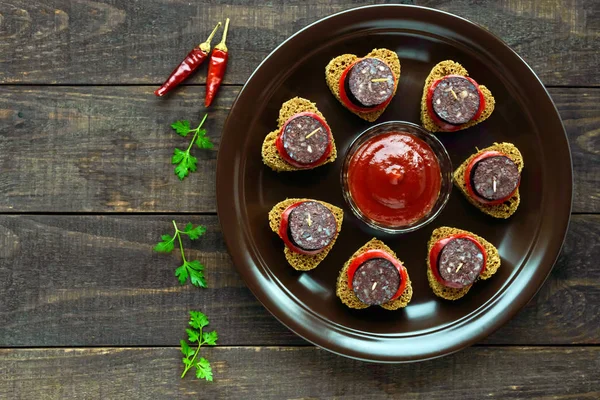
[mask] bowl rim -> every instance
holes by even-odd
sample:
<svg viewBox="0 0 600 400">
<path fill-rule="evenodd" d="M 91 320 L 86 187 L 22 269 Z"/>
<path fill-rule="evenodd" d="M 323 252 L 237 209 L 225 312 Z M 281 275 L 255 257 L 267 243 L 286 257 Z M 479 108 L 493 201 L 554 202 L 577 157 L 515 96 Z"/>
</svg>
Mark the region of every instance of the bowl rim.
<svg viewBox="0 0 600 400">
<path fill-rule="evenodd" d="M 451 195 L 453 183 L 452 179 L 453 167 L 450 157 L 444 145 L 437 137 L 420 125 L 408 121 L 392 120 L 370 126 L 358 135 L 351 143 L 346 152 L 340 173 L 340 177 L 343 197 L 353 214 L 363 223 L 371 228 L 383 233 L 395 235 L 413 232 L 422 228 L 435 220 L 445 208 Z M 405 226 L 392 226 L 377 222 L 365 215 L 354 201 L 350 192 L 348 181 L 348 170 L 351 159 L 367 140 L 385 133 L 398 132 L 405 133 L 423 140 L 431 149 L 436 157 L 440 168 L 441 182 L 439 194 L 431 210 L 417 221 Z"/>
</svg>

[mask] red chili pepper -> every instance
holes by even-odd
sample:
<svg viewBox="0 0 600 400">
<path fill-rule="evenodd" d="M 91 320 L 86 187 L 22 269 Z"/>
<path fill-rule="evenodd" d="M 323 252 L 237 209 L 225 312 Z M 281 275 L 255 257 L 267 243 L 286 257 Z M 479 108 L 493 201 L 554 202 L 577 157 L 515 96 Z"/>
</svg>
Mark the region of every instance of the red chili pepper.
<svg viewBox="0 0 600 400">
<path fill-rule="evenodd" d="M 215 46 L 212 52 L 208 71 L 208 75 L 206 83 L 206 88 L 205 107 L 209 107 L 211 104 L 222 82 L 225 73 L 228 60 L 228 49 L 225 43 L 227 35 L 230 20 L 228 17 L 226 20 L 223 36 L 221 42 Z"/>
<path fill-rule="evenodd" d="M 173 72 L 160 88 L 153 93 L 158 96 L 162 96 L 171 90 L 176 87 L 204 62 L 210 52 L 210 44 L 216 32 L 221 25 L 220 21 L 214 29 L 206 41 L 193 49 Z"/>
</svg>

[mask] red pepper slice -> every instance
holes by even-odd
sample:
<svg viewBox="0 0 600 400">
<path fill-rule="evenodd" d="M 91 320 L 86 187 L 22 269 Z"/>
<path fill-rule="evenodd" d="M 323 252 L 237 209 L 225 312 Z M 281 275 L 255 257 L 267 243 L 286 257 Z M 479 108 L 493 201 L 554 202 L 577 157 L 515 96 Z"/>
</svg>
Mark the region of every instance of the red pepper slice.
<svg viewBox="0 0 600 400">
<path fill-rule="evenodd" d="M 318 115 L 312 112 L 302 112 L 292 116 L 285 122 L 276 139 L 275 145 L 281 157 L 288 163 L 296 168 L 305 169 L 312 168 L 324 162 L 329 156 L 331 154 L 333 138 L 330 128 L 326 122 Z M 328 136 L 329 142 L 328 146 L 323 155 L 319 159 L 312 163 L 308 164 L 301 164 L 291 158 L 287 153 L 283 145 L 283 138 L 282 140 L 283 133 L 288 124 L 294 119 L 302 116 L 308 116 L 315 119 L 326 128 Z"/>
<path fill-rule="evenodd" d="M 439 267 L 438 263 L 440 254 L 444 247 L 451 241 L 455 239 L 462 238 L 467 239 L 476 245 L 483 255 L 483 266 L 480 272 L 480 276 L 485 271 L 487 263 L 487 254 L 484 247 L 472 235 L 462 233 L 460 234 L 455 234 L 439 240 L 433 245 L 429 255 L 429 260 L 430 268 L 436 280 L 446 287 L 457 288 L 461 288 L 465 287 L 457 283 L 444 280 L 439 273 Z"/>
<path fill-rule="evenodd" d="M 228 49 L 225 43 L 226 41 L 230 19 L 227 17 L 222 39 L 220 43 L 216 45 L 211 55 L 206 83 L 205 107 L 209 108 L 222 82 L 226 70 L 228 59 Z"/>
<path fill-rule="evenodd" d="M 289 237 L 288 232 L 289 220 L 289 216 L 292 211 L 298 206 L 305 202 L 298 202 L 293 204 L 286 208 L 282 214 L 279 230 L 278 234 L 288 248 L 294 252 L 307 255 L 315 255 L 323 251 L 323 249 L 308 251 L 310 250 L 305 250 L 295 245 Z M 334 237 L 337 233 L 337 225 L 336 230 Z"/>
<path fill-rule="evenodd" d="M 472 186 L 471 179 L 471 174 L 473 169 L 478 162 L 488 158 L 500 156 L 511 158 L 505 154 L 501 152 L 497 151 L 485 151 L 477 156 L 470 162 L 465 170 L 464 178 L 467 191 L 470 197 L 481 204 L 492 205 L 502 204 L 509 199 L 515 194 L 518 189 L 520 185 L 520 180 L 513 192 L 512 192 L 507 196 L 503 198 L 495 200 L 489 200 L 482 197 L 478 195 L 475 191 Z"/>
<path fill-rule="evenodd" d="M 362 113 L 366 113 L 380 110 L 384 108 L 392 101 L 393 95 L 387 100 L 383 103 L 379 105 L 373 107 L 367 108 L 358 106 L 353 103 L 349 98 L 346 91 L 345 86 L 345 81 L 348 74 L 352 67 L 357 63 L 365 59 L 366 58 L 360 58 L 355 61 L 348 66 L 343 72 L 340 78 L 339 83 L 339 90 L 340 98 L 345 106 L 349 109 L 356 112 Z M 397 84 L 397 79 L 394 73 L 390 67 L 394 81 L 394 88 Z M 376 58 L 379 60 L 387 65 L 382 59 Z"/>
<path fill-rule="evenodd" d="M 389 300 L 391 301 L 396 299 L 401 296 L 405 289 L 408 279 L 408 275 L 405 267 L 398 260 L 388 253 L 382 250 L 369 250 L 354 259 L 348 269 L 348 286 L 350 290 L 353 290 L 352 282 L 357 269 L 368 260 L 376 258 L 382 258 L 391 262 L 397 269 L 400 275 L 400 285 L 395 295 Z"/>
<path fill-rule="evenodd" d="M 437 126 L 439 126 L 443 131 L 450 132 L 456 131 L 462 128 L 466 124 L 456 125 L 449 124 L 440 119 L 435 113 L 433 109 L 432 99 L 435 89 L 440 82 L 446 78 L 453 77 L 457 77 L 464 78 L 470 81 L 477 89 L 480 101 L 478 110 L 470 121 L 477 120 L 483 112 L 485 108 L 485 98 L 476 81 L 469 77 L 460 75 L 452 74 L 454 75 L 448 75 L 434 81 L 431 85 L 428 90 L 426 102 L 427 108 L 427 113 Z"/>
<path fill-rule="evenodd" d="M 154 92 L 155 95 L 161 97 L 171 90 L 176 87 L 204 62 L 210 51 L 210 44 L 214 35 L 221 24 L 221 22 L 219 22 L 205 42 L 200 44 L 198 47 L 191 50 L 185 58 L 171 74 L 161 87 Z"/>
</svg>

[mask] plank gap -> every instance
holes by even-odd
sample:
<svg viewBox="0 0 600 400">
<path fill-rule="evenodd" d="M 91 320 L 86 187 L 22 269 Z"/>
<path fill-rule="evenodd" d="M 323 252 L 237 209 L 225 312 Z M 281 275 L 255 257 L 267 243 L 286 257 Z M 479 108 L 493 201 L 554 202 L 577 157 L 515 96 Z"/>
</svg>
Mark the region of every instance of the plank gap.
<svg viewBox="0 0 600 400">
<path fill-rule="evenodd" d="M 163 349 L 179 349 L 181 346 L 168 344 L 144 345 L 117 345 L 105 344 L 107 345 L 79 346 L 27 346 L 23 347 L 17 346 L 7 346 L 9 347 L 0 346 L 0 351 L 5 350 L 44 350 L 67 349 Z M 600 348 L 600 344 L 585 343 L 581 344 L 540 344 L 534 343 L 504 344 L 495 344 L 477 343 L 465 348 L 528 348 L 533 349 L 537 348 L 541 349 L 558 348 Z M 291 348 L 315 348 L 321 350 L 328 351 L 312 344 L 307 342 L 303 344 L 286 344 L 282 345 L 264 344 L 238 344 L 240 345 L 233 344 L 210 346 L 203 346 L 203 348 L 217 348 L 221 349 L 252 348 L 272 349 Z"/>
</svg>

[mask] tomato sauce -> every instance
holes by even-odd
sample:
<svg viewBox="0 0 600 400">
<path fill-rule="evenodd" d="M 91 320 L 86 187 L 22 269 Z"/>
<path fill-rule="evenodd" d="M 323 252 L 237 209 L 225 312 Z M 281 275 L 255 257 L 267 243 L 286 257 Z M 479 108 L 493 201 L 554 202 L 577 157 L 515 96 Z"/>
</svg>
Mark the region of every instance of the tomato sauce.
<svg viewBox="0 0 600 400">
<path fill-rule="evenodd" d="M 377 223 L 391 227 L 407 226 L 419 220 L 431 211 L 437 200 L 441 189 L 441 169 L 435 154 L 429 145 L 422 140 L 405 132 L 391 132 L 370 138 L 360 146 L 350 161 L 348 171 L 348 183 L 350 194 L 354 202 L 364 215 Z"/>
</svg>

